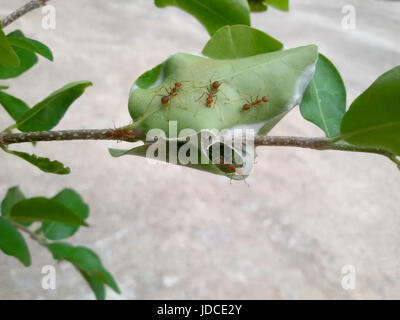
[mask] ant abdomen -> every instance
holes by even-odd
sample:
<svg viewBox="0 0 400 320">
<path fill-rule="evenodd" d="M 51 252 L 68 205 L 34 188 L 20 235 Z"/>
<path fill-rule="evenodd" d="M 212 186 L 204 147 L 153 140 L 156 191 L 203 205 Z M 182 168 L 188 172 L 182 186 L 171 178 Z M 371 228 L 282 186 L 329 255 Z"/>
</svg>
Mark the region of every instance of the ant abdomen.
<svg viewBox="0 0 400 320">
<path fill-rule="evenodd" d="M 170 96 L 162 96 L 161 101 L 162 104 L 167 104 L 169 102 L 170 98 Z"/>
<path fill-rule="evenodd" d="M 245 111 L 250 110 L 251 106 L 250 104 L 245 104 L 244 106 L 243 104 L 242 110 Z"/>
</svg>

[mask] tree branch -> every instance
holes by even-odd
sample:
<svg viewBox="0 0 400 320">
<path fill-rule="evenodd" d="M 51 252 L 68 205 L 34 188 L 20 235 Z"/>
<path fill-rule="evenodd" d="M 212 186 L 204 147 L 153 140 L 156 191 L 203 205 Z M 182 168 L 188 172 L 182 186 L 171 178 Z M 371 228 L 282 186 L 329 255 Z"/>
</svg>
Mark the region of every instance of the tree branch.
<svg viewBox="0 0 400 320">
<path fill-rule="evenodd" d="M 255 146 L 276 146 L 295 147 L 312 149 L 317 150 L 328 150 L 345 151 L 352 152 L 369 153 L 382 155 L 388 158 L 395 163 L 400 170 L 400 161 L 396 155 L 386 150 L 378 148 L 357 146 L 349 144 L 345 142 L 339 141 L 338 142 L 331 139 L 323 138 L 290 137 L 274 136 L 263 136 L 261 137 L 256 137 L 254 142 Z"/>
<path fill-rule="evenodd" d="M 0 145 L 5 145 L 28 142 L 51 141 L 86 140 L 113 140 L 131 142 L 135 142 L 144 138 L 143 132 L 139 129 L 127 130 L 128 129 L 97 129 L 75 130 L 51 131 L 14 133 L 4 132 L 0 133 Z M 254 142 L 254 146 L 277 146 L 305 148 L 317 150 L 331 150 L 355 152 L 379 154 L 389 158 L 400 168 L 400 161 L 395 155 L 388 151 L 379 148 L 355 146 L 341 141 L 335 141 L 331 139 L 323 138 L 294 137 L 286 136 L 256 136 Z"/>
<path fill-rule="evenodd" d="M 6 145 L 11 144 L 28 142 L 51 141 L 81 140 L 114 140 L 132 142 L 136 141 L 140 134 L 139 130 L 108 129 L 107 129 L 88 129 L 84 130 L 72 130 L 52 131 L 34 132 L 12 133 L 8 133 L 6 132 L 0 133 L 0 144 Z"/>
<path fill-rule="evenodd" d="M 3 28 L 7 26 L 22 16 L 29 12 L 45 5 L 46 5 L 49 0 L 32 0 L 27 3 L 23 6 L 13 12 L 6 17 L 1 22 Z"/>
</svg>

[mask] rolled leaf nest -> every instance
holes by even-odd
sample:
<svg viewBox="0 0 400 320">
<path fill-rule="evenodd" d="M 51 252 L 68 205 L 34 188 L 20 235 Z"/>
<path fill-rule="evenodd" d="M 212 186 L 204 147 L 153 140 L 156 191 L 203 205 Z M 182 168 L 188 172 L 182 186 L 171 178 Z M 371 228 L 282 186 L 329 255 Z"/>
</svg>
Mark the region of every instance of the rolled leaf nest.
<svg viewBox="0 0 400 320">
<path fill-rule="evenodd" d="M 142 75 L 132 86 L 129 99 L 129 111 L 133 121 L 132 128 L 141 128 L 147 136 L 151 140 L 154 129 L 164 131 L 166 143 L 171 143 L 205 131 L 220 132 L 224 130 L 247 129 L 258 135 L 265 135 L 294 107 L 300 103 L 305 90 L 313 77 L 318 56 L 317 46 L 311 45 L 297 48 L 230 60 L 217 60 L 195 55 L 179 53 L 172 55 L 162 64 Z M 247 147 L 245 151 L 232 148 L 232 152 L 239 154 L 242 159 L 233 165 L 242 169 L 227 173 L 227 166 L 212 162 L 209 152 L 212 142 L 206 150 L 199 150 L 199 158 L 206 157 L 210 160 L 209 164 L 189 165 L 199 169 L 224 175 L 234 179 L 243 179 L 249 175 L 253 167 L 254 153 Z M 146 145 L 126 151 L 110 150 L 113 156 L 130 154 L 148 157 L 148 153 L 144 151 L 149 147 Z M 176 121 L 178 135 L 169 133 L 170 121 Z M 219 88 L 213 88 L 213 82 L 219 82 Z M 221 136 L 215 134 L 217 140 Z"/>
</svg>

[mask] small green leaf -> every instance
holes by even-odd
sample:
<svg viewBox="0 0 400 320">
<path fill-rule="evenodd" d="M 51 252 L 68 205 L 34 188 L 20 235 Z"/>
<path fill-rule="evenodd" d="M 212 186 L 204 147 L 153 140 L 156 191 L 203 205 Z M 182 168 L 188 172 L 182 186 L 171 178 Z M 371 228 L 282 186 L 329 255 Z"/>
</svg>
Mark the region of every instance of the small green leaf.
<svg viewBox="0 0 400 320">
<path fill-rule="evenodd" d="M 18 98 L 15 97 L 4 92 L 0 91 L 0 103 L 11 117 L 16 121 L 25 113 L 29 110 L 29 106 L 23 101 Z"/>
<path fill-rule="evenodd" d="M 66 243 L 52 243 L 47 245 L 48 249 L 50 250 L 53 255 L 54 259 L 59 260 L 66 260 L 72 263 L 76 267 L 80 270 L 84 271 L 88 275 L 99 280 L 103 283 L 107 285 L 116 292 L 120 293 L 118 286 L 115 281 L 111 275 L 103 266 L 99 257 L 91 250 L 85 247 L 80 246 L 76 247 Z"/>
<path fill-rule="evenodd" d="M 71 189 L 65 189 L 52 198 L 55 200 L 63 204 L 78 216 L 84 220 L 89 216 L 89 209 L 88 205 L 84 202 L 79 194 L 75 191 Z M 55 222 L 43 222 L 41 229 L 45 237 L 51 240 L 57 240 L 64 239 L 70 237 L 76 233 L 80 226 L 59 223 Z"/>
<path fill-rule="evenodd" d="M 289 11 L 289 0 L 265 0 L 266 4 L 271 5 L 273 7 L 282 11 Z"/>
<path fill-rule="evenodd" d="M 23 237 L 17 229 L 8 221 L 4 218 L 0 216 L 0 249 L 7 255 L 13 256 L 17 258 L 22 263 L 26 266 L 30 266 L 31 262 L 29 250 Z"/>
<path fill-rule="evenodd" d="M 244 25 L 236 25 L 234 26 L 226 26 L 218 30 L 207 43 L 202 53 L 210 58 L 219 59 L 233 59 L 242 58 L 275 51 L 282 49 L 283 45 L 282 43 L 261 31 Z"/>
<path fill-rule="evenodd" d="M 179 8 L 187 12 L 199 20 L 211 35 L 223 26 L 239 24 L 250 25 L 250 9 L 247 0 L 200 0 L 155 0 L 155 5 L 159 7 L 174 6 Z"/>
<path fill-rule="evenodd" d="M 152 69 L 144 73 L 136 80 L 135 84 L 138 88 L 145 89 L 149 88 L 154 83 L 155 83 L 162 71 L 163 65 L 164 64 L 160 64 L 158 65 Z"/>
<path fill-rule="evenodd" d="M 1 203 L 1 214 L 3 217 L 7 217 L 10 215 L 10 211 L 13 205 L 14 205 L 20 201 L 24 200 L 25 198 L 24 194 L 21 191 L 18 186 L 16 186 L 8 189 L 7 193 L 5 197 Z"/>
<path fill-rule="evenodd" d="M 66 206 L 56 200 L 39 197 L 26 199 L 17 203 L 11 208 L 10 217 L 13 221 L 20 222 L 52 221 L 82 226 L 88 226 L 85 221 Z"/>
<path fill-rule="evenodd" d="M 25 199 L 25 197 L 21 190 L 20 190 L 18 186 L 10 188 L 9 188 L 6 195 L 1 204 L 1 212 L 2 216 L 7 217 L 10 215 L 11 209 L 15 204 Z M 19 223 L 22 225 L 26 227 L 30 227 L 31 223 Z"/>
<path fill-rule="evenodd" d="M 21 64 L 20 63 L 19 59 L 16 53 L 11 46 L 8 40 L 3 31 L 0 22 L 0 65 L 1 69 L 4 67 L 17 67 Z"/>
<path fill-rule="evenodd" d="M 39 54 L 51 61 L 53 61 L 53 56 L 51 51 L 47 46 L 40 42 L 32 39 L 10 35 L 9 34 L 8 39 L 9 43 L 14 47 L 16 47 L 28 50 Z"/>
<path fill-rule="evenodd" d="M 19 66 L 13 67 L 4 67 L 0 68 L 0 79 L 6 79 L 13 78 L 17 77 L 27 71 L 31 68 L 37 63 L 38 59 L 35 53 L 18 47 L 13 47 L 14 50 L 19 59 L 20 63 Z M 7 36 L 18 36 L 23 37 L 22 31 L 17 30 L 11 33 Z"/>
<path fill-rule="evenodd" d="M 49 173 L 58 174 L 62 175 L 71 173 L 70 172 L 70 168 L 66 167 L 60 162 L 55 160 L 53 161 L 47 158 L 39 157 L 33 154 L 30 154 L 23 152 L 11 150 L 8 149 L 3 147 L 2 149 L 6 152 L 10 154 L 12 154 L 26 161 L 39 168 L 41 171 Z"/>
<path fill-rule="evenodd" d="M 86 280 L 88 284 L 94 293 L 97 300 L 105 300 L 106 296 L 105 287 L 102 281 L 94 277 L 90 276 L 91 275 L 87 272 L 81 269 L 77 268 L 77 270 L 81 273 L 82 277 Z"/>
<path fill-rule="evenodd" d="M 266 4 L 265 0 L 248 0 L 250 6 L 250 10 L 253 12 L 262 12 L 267 10 L 268 8 L 267 4 Z"/>
<path fill-rule="evenodd" d="M 18 129 L 24 132 L 39 131 L 46 131 L 50 130 L 57 125 L 71 104 L 82 95 L 86 87 L 91 86 L 92 82 L 83 81 L 71 83 L 61 88 L 53 93 L 44 100 L 37 104 L 23 115 L 17 122 Z"/>
<path fill-rule="evenodd" d="M 7 86 L 0 85 L 0 90 L 4 90 L 10 88 Z"/>
<path fill-rule="evenodd" d="M 307 120 L 315 124 L 323 130 L 327 137 L 336 137 L 340 135 L 340 123 L 346 110 L 346 90 L 342 79 L 339 73 L 333 64 L 324 56 L 320 53 L 314 76 L 307 89 L 300 105 L 300 110 L 303 117 Z"/>
<path fill-rule="evenodd" d="M 354 101 L 344 116 L 341 125 L 341 133 L 342 139 L 354 145 L 374 147 L 385 149 L 397 155 L 400 155 L 400 66 L 397 66 L 379 77 L 373 84 Z"/>
</svg>

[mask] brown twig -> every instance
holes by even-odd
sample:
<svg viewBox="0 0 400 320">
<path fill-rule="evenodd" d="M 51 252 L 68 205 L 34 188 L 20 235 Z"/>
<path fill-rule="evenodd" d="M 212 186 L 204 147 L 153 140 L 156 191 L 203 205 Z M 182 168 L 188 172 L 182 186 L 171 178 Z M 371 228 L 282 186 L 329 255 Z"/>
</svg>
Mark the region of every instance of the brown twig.
<svg viewBox="0 0 400 320">
<path fill-rule="evenodd" d="M 6 132 L 0 133 L 0 144 L 5 145 L 28 142 L 51 141 L 85 140 L 113 140 L 133 142 L 136 141 L 138 136 L 140 136 L 140 132 L 137 130 L 106 129 L 85 129 L 83 130 L 73 130 L 51 131 L 34 132 L 12 133 L 8 133 Z"/>
<path fill-rule="evenodd" d="M 86 140 L 111 140 L 131 142 L 135 142 L 139 139 L 144 139 L 143 132 L 138 129 L 129 130 L 121 129 L 85 129 L 83 130 L 72 130 L 14 133 L 4 132 L 0 133 L 0 145 L 5 145 L 28 142 L 51 141 Z M 387 157 L 394 162 L 400 167 L 400 161 L 395 155 L 388 151 L 379 148 L 356 146 L 340 141 L 335 141 L 331 139 L 323 138 L 293 137 L 289 136 L 256 136 L 254 142 L 254 146 L 258 147 L 263 146 L 277 146 L 305 148 L 317 150 L 331 150 L 370 153 L 382 155 Z"/>
<path fill-rule="evenodd" d="M 43 237 L 40 235 L 17 223 L 13 221 L 10 221 L 13 226 L 26 233 L 34 240 L 38 242 L 38 243 L 42 245 L 46 245 L 47 244 L 47 240 Z"/>
<path fill-rule="evenodd" d="M 27 3 L 7 16 L 7 17 L 2 20 L 1 23 L 3 28 L 9 25 L 16 20 L 27 13 L 31 11 L 46 5 L 49 0 L 32 0 Z"/>
</svg>

